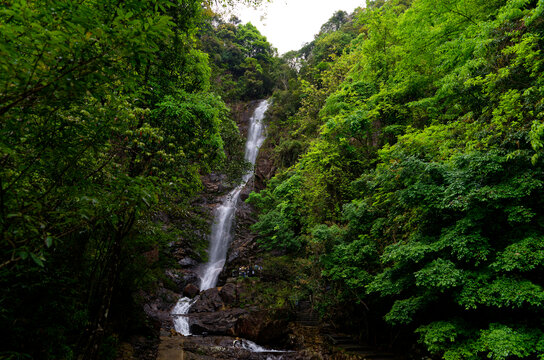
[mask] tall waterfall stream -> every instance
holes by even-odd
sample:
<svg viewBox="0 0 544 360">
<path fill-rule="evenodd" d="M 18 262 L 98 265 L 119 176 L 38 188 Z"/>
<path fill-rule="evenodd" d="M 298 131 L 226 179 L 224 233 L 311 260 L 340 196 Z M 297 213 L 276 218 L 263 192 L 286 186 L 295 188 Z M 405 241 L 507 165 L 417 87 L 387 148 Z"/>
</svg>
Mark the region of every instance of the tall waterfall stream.
<svg viewBox="0 0 544 360">
<path fill-rule="evenodd" d="M 253 170 L 243 176 L 243 180 L 241 184 L 235 188 L 223 199 L 222 203 L 215 211 L 208 252 L 209 260 L 204 266 L 200 278 L 200 290 L 203 291 L 215 287 L 216 283 L 225 263 L 228 247 L 232 236 L 231 229 L 234 219 L 236 210 L 236 206 L 243 188 L 254 175 Z M 265 139 L 263 119 L 269 104 L 267 100 L 262 100 L 256 108 L 250 121 L 245 148 L 245 159 L 255 166 L 255 164 L 259 149 Z M 174 308 L 171 313 L 174 317 L 174 326 L 176 331 L 185 336 L 191 335 L 187 314 L 191 306 L 196 300 L 185 297 L 180 299 Z"/>
</svg>

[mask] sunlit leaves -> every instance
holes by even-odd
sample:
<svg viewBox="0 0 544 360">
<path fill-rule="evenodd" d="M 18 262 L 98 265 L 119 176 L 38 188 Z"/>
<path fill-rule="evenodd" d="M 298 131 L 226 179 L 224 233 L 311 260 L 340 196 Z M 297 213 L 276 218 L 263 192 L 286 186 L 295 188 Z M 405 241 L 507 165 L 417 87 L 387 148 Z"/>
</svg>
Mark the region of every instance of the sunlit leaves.
<svg viewBox="0 0 544 360">
<path fill-rule="evenodd" d="M 538 330 L 531 330 L 521 327 L 517 328 L 513 328 L 509 326 L 497 323 L 494 323 L 489 325 L 489 329 L 482 331 L 476 348 L 483 353 L 487 353 L 487 357 L 492 359 L 503 360 L 515 356 L 521 358 L 529 357 L 530 355 L 537 354 L 541 357 L 544 349 L 542 338 L 544 334 Z"/>
<path fill-rule="evenodd" d="M 544 288 L 527 280 L 513 276 L 504 276 L 494 279 L 488 274 L 481 273 L 468 278 L 465 285 L 459 294 L 457 300 L 459 304 L 467 309 L 475 309 L 483 305 L 499 308 L 520 308 L 524 306 L 533 306 L 539 308 L 543 307 L 544 295 Z"/>
<path fill-rule="evenodd" d="M 300 195 L 295 195 L 300 220 L 286 225 L 308 240 L 307 252 L 319 255 L 325 284 L 332 283 L 340 295 L 336 299 L 341 305 L 348 293 L 360 304 L 371 302 L 381 309 L 380 317 L 401 331 L 416 328 L 423 346 L 436 356 L 451 359 L 508 358 L 541 356 L 542 307 L 544 303 L 542 231 L 544 174 L 542 170 L 543 134 L 543 42 L 542 1 L 418 0 L 376 2 L 354 15 L 361 34 L 344 46 L 345 34 L 329 31 L 300 50 L 300 58 L 309 61 L 300 68 L 298 92 L 301 106 L 287 124 L 296 130 L 280 133 L 290 141 L 309 138 L 305 152 L 293 168 L 301 177 Z M 373 319 L 361 304 L 361 322 Z M 288 209 L 285 196 L 273 200 Z M 343 229 L 333 241 L 329 235 Z"/>
<path fill-rule="evenodd" d="M 424 268 L 414 273 L 416 282 L 416 286 L 443 291 L 447 289 L 461 285 L 463 278 L 463 272 L 457 268 L 453 262 L 439 258 L 426 265 Z"/>
<path fill-rule="evenodd" d="M 385 316 L 385 320 L 392 324 L 396 325 L 403 324 L 407 324 L 411 323 L 418 312 L 423 310 L 425 305 L 431 300 L 427 295 L 423 297 L 414 297 L 406 299 L 400 300 L 396 300 L 390 310 Z"/>
<path fill-rule="evenodd" d="M 544 269 L 544 239 L 540 236 L 529 236 L 506 247 L 497 257 L 496 261 L 491 266 L 495 269 L 509 272 L 513 272 L 517 271 L 524 272 L 540 269 Z"/>
</svg>

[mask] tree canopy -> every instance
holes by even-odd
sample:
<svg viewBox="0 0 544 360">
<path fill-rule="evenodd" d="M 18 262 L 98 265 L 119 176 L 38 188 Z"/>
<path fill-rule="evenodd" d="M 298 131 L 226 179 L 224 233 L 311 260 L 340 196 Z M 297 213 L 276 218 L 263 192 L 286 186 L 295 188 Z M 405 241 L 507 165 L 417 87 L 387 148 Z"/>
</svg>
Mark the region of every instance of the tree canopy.
<svg viewBox="0 0 544 360">
<path fill-rule="evenodd" d="M 156 219 L 161 210 L 181 219 L 192 217 L 190 201 L 202 188 L 201 176 L 212 171 L 226 171 L 234 178 L 242 176 L 244 169 L 241 137 L 225 103 L 237 99 L 233 97 L 222 99 L 210 86 L 214 64 L 200 40 L 199 26 L 209 21 L 200 1 L 189 0 L 144 2 L 138 1 L 53 1 L 39 2 L 16 0 L 2 3 L 0 11 L 0 285 L 2 289 L 0 310 L 1 358 L 111 359 L 116 337 L 125 325 L 116 324 L 131 303 L 133 291 L 154 281 L 166 281 L 157 264 L 146 263 L 143 253 L 180 239 L 180 230 L 170 228 Z M 273 55 L 266 39 L 250 24 L 241 26 L 236 45 L 243 58 L 238 66 L 248 82 L 261 75 L 260 68 Z M 265 89 L 249 93 L 249 88 L 241 92 L 246 99 L 256 99 L 267 94 Z"/>
<path fill-rule="evenodd" d="M 422 350 L 433 356 L 449 359 L 499 359 L 543 357 L 544 347 L 542 327 L 543 285 L 543 166 L 541 158 L 544 90 L 543 86 L 543 1 L 412 0 L 372 2 L 348 16 L 336 13 L 311 43 L 284 59 L 294 68 L 287 90 L 275 91 L 270 129 L 276 164 L 281 170 L 262 192 L 249 197 L 262 213 L 254 228 L 264 249 L 280 250 L 294 258 L 312 258 L 320 267 L 306 276 L 319 279 L 305 290 L 316 297 L 325 317 L 355 332 L 363 339 L 398 347 L 418 341 Z M 385 336 L 376 340 L 376 333 L 389 334 L 398 341 L 392 344 Z"/>
</svg>

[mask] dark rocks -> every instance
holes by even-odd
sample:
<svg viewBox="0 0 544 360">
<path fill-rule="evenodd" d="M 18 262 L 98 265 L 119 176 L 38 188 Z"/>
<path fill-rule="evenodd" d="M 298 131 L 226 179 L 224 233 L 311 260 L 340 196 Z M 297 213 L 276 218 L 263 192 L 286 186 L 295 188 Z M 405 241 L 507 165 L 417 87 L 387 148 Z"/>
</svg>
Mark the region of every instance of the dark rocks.
<svg viewBox="0 0 544 360">
<path fill-rule="evenodd" d="M 211 335 L 227 335 L 234 336 L 236 325 L 240 317 L 248 314 L 247 310 L 236 308 L 208 313 L 200 313 L 196 316 L 191 317 L 189 321 L 192 334 L 201 334 L 205 333 Z"/>
<path fill-rule="evenodd" d="M 191 269 L 165 269 L 165 275 L 176 284 L 176 288 L 171 289 L 178 293 L 184 292 L 185 287 L 189 284 L 191 284 L 198 288 L 198 283 L 199 285 L 200 280 L 197 274 Z"/>
<path fill-rule="evenodd" d="M 197 295 L 198 295 L 200 291 L 198 287 L 195 285 L 190 283 L 186 285 L 183 291 L 183 293 L 186 297 L 193 298 Z"/>
<path fill-rule="evenodd" d="M 195 359 L 202 360 L 230 360 L 234 359 L 245 360 L 268 360 L 272 359 L 293 360 L 308 360 L 313 358 L 293 352 L 278 353 L 258 352 L 252 352 L 242 346 L 234 344 L 240 344 L 240 342 L 230 337 L 222 336 L 204 336 L 182 337 L 178 336 L 170 337 L 165 336 L 161 338 L 161 343 L 157 360 L 180 360 L 178 359 L 191 360 Z"/>
<path fill-rule="evenodd" d="M 209 289 L 201 292 L 199 299 L 195 302 L 189 311 L 191 315 L 189 322 L 192 334 L 202 334 L 229 335 L 231 336 L 235 334 L 236 325 L 240 317 L 248 314 L 248 310 L 237 308 L 228 308 L 228 305 L 235 303 L 237 295 L 237 290 L 236 285 L 232 283 L 228 283 L 220 289 L 216 288 Z"/>
<path fill-rule="evenodd" d="M 235 284 L 233 283 L 228 283 L 223 286 L 219 292 L 219 294 L 221 298 L 226 305 L 231 305 L 236 302 L 237 298 L 237 289 Z"/>
<path fill-rule="evenodd" d="M 240 259 L 240 250 L 238 249 L 231 249 L 228 254 L 228 256 L 227 260 L 229 264 L 234 262 L 239 259 Z"/>
<path fill-rule="evenodd" d="M 183 279 L 184 274 L 181 270 L 177 269 L 166 269 L 165 272 L 166 277 L 173 281 L 178 287 L 179 288 L 183 288 L 184 284 L 185 286 L 185 282 Z"/>
<path fill-rule="evenodd" d="M 196 260 L 195 260 L 189 257 L 185 257 L 178 261 L 178 264 L 183 267 L 193 267 L 199 264 L 198 263 Z"/>
<path fill-rule="evenodd" d="M 265 311 L 259 311 L 255 312 L 252 312 L 240 317 L 236 325 L 235 332 L 236 336 L 237 336 L 249 339 L 258 343 L 269 344 L 280 343 L 286 338 L 288 326 L 288 322 L 285 320 L 271 318 L 269 313 Z"/>
<path fill-rule="evenodd" d="M 160 327 L 171 328 L 172 324 L 171 321 L 170 310 L 177 300 L 178 296 L 173 292 L 164 288 L 159 288 L 158 292 L 152 295 L 141 291 L 138 293 L 138 297 L 141 297 L 143 301 L 143 309 L 148 318 L 157 323 Z"/>
<path fill-rule="evenodd" d="M 212 194 L 216 196 L 224 192 L 226 189 L 225 185 L 226 175 L 222 174 L 216 174 L 212 173 L 201 177 L 201 181 L 205 188 L 205 193 L 209 195 Z M 203 196 L 201 200 L 203 204 L 204 203 L 208 204 L 211 201 L 204 196 Z"/>
<path fill-rule="evenodd" d="M 220 288 L 213 288 L 201 292 L 199 299 L 194 303 L 189 311 L 191 332 L 195 334 L 207 334 L 237 336 L 249 339 L 264 344 L 277 343 L 281 343 L 286 337 L 287 322 L 272 317 L 268 311 L 253 309 L 244 309 L 232 307 L 236 305 L 239 294 L 243 292 L 236 283 L 229 282 Z"/>
<path fill-rule="evenodd" d="M 272 159 L 268 156 L 267 151 L 261 151 L 256 161 L 255 174 L 254 186 L 257 191 L 259 191 L 265 188 L 267 183 L 275 174 L 277 169 L 274 164 Z"/>
<path fill-rule="evenodd" d="M 188 272 L 186 272 L 183 278 L 183 279 L 185 282 L 186 283 L 190 283 L 197 284 L 200 280 L 196 272 L 190 271 Z"/>
<path fill-rule="evenodd" d="M 189 313 L 193 313 L 214 312 L 220 309 L 224 306 L 223 301 L 221 297 L 217 288 L 212 288 L 201 292 L 200 297 L 191 307 Z"/>
</svg>

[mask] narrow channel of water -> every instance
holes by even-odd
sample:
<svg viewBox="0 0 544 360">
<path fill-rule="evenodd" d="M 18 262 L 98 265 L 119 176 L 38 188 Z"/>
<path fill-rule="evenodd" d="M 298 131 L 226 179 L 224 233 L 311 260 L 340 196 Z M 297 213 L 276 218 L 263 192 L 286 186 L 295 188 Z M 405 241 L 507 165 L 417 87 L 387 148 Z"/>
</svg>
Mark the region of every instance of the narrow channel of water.
<svg viewBox="0 0 544 360">
<path fill-rule="evenodd" d="M 232 236 L 231 229 L 233 223 L 236 210 L 236 206 L 240 196 L 241 190 L 254 175 L 254 171 L 252 170 L 244 175 L 242 183 L 229 193 L 215 212 L 215 217 L 212 229 L 208 254 L 209 258 L 200 278 L 201 279 L 200 290 L 203 291 L 215 287 L 216 283 L 225 263 L 228 247 Z M 245 160 L 255 165 L 257 155 L 260 147 L 265 139 L 263 119 L 268 106 L 268 100 L 263 100 L 259 104 L 250 120 L 245 149 Z"/>
<path fill-rule="evenodd" d="M 185 336 L 191 335 L 189 322 L 187 316 L 188 312 L 190 308 L 198 298 L 198 296 L 193 299 L 186 297 L 180 299 L 174 308 L 171 312 L 171 314 L 173 317 L 174 327 L 177 332 Z"/>
<path fill-rule="evenodd" d="M 254 175 L 254 171 L 252 170 L 243 176 L 243 180 L 241 184 L 231 191 L 223 200 L 222 204 L 215 210 L 214 221 L 212 228 L 208 253 L 209 260 L 204 266 L 200 278 L 201 282 L 200 289 L 202 291 L 215 287 L 226 260 L 226 256 L 229 244 L 232 237 L 231 230 L 236 210 L 236 206 L 243 188 Z M 245 148 L 245 159 L 253 165 L 255 164 L 259 149 L 265 139 L 263 118 L 269 104 L 267 100 L 262 100 L 256 108 L 250 121 Z M 174 317 L 175 330 L 184 335 L 190 335 L 188 318 L 186 315 L 194 301 L 188 298 L 181 298 L 171 313 Z"/>
</svg>

